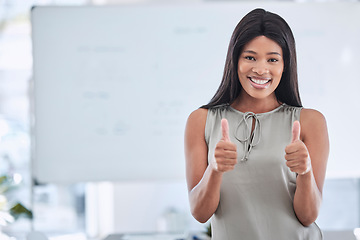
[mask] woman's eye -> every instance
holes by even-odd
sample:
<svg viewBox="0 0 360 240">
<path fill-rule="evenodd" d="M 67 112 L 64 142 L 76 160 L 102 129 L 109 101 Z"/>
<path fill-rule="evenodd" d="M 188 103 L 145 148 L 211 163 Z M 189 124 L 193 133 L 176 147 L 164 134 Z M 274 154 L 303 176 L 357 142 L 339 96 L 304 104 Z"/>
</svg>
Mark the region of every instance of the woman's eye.
<svg viewBox="0 0 360 240">
<path fill-rule="evenodd" d="M 279 60 L 275 59 L 269 59 L 269 62 L 277 62 Z"/>
<path fill-rule="evenodd" d="M 255 58 L 251 56 L 246 56 L 245 59 L 250 60 L 255 60 Z"/>
</svg>

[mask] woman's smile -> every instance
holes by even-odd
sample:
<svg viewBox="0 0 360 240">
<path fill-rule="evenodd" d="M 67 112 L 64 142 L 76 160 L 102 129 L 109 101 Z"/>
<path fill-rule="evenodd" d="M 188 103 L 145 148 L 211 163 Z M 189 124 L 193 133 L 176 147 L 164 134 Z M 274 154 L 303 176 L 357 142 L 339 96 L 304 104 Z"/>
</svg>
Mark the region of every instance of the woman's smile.
<svg viewBox="0 0 360 240">
<path fill-rule="evenodd" d="M 248 78 L 250 81 L 251 86 L 252 86 L 257 89 L 265 89 L 269 87 L 271 83 L 271 78 L 266 78 L 254 76 L 249 76 Z"/>
</svg>

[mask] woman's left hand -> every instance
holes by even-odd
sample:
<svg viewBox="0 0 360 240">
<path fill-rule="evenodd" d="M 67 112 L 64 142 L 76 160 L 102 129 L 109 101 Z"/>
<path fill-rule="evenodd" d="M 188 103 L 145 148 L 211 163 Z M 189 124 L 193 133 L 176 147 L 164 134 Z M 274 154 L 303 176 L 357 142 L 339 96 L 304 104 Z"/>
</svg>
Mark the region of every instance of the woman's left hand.
<svg viewBox="0 0 360 240">
<path fill-rule="evenodd" d="M 304 175 L 308 173 L 312 169 L 311 165 L 311 161 L 308 150 L 306 146 L 303 141 L 300 140 L 300 132 L 301 130 L 299 121 L 295 121 L 293 124 L 292 131 L 292 140 L 290 144 L 286 146 L 285 151 L 285 159 L 287 160 L 286 164 L 290 169 L 292 172 L 296 172 L 300 175 Z"/>
</svg>

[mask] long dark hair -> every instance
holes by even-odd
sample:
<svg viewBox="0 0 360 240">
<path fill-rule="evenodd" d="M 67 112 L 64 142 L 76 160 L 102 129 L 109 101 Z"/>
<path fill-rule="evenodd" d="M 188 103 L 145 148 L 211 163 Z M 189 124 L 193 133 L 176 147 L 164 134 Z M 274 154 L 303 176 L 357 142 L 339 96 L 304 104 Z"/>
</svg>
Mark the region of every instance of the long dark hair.
<svg viewBox="0 0 360 240">
<path fill-rule="evenodd" d="M 229 104 L 233 103 L 240 93 L 242 87 L 239 80 L 237 71 L 238 67 L 238 61 L 243 49 L 244 45 L 256 37 L 260 36 L 264 36 L 276 42 L 282 48 L 284 61 L 284 69 L 281 80 L 275 91 L 275 94 L 278 102 L 285 103 L 292 106 L 302 106 L 299 93 L 298 86 L 297 68 L 295 42 L 293 34 L 289 26 L 283 18 L 276 14 L 260 9 L 255 9 L 250 12 L 239 22 L 234 31 L 231 38 L 228 49 L 223 76 L 218 90 L 208 104 L 202 106 L 201 108 L 210 108 L 217 105 L 224 104 Z"/>
</svg>

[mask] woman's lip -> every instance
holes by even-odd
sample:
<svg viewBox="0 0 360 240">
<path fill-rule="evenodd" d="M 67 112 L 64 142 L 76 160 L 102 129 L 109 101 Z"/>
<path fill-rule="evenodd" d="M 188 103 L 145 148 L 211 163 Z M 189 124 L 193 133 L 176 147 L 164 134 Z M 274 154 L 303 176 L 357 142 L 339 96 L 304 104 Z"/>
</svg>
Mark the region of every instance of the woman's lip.
<svg viewBox="0 0 360 240">
<path fill-rule="evenodd" d="M 268 88 L 271 83 L 271 79 L 269 78 L 262 78 L 254 77 L 248 77 L 249 81 L 252 86 L 253 87 L 257 89 L 264 89 Z M 255 80 L 266 81 L 267 81 L 266 83 L 260 84 L 253 81 L 252 82 L 252 78 Z"/>
<path fill-rule="evenodd" d="M 271 80 L 271 78 L 260 77 L 256 76 L 248 76 L 248 78 L 259 80 Z"/>
</svg>

